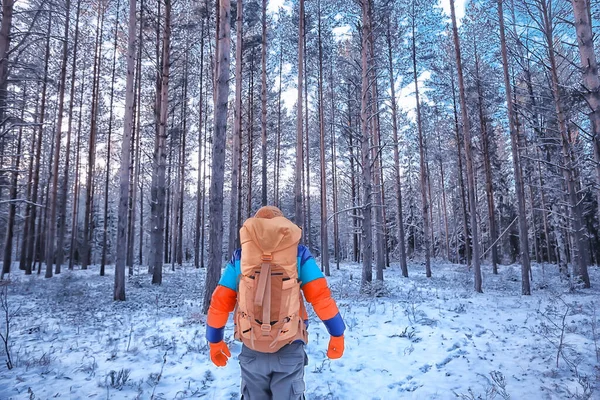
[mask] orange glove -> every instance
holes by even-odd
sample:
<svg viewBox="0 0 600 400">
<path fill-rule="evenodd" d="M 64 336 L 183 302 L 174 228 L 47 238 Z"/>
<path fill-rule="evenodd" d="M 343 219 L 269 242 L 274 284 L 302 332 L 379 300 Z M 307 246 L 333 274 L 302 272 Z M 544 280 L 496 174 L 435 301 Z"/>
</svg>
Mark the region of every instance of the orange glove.
<svg viewBox="0 0 600 400">
<path fill-rule="evenodd" d="M 221 341 L 216 343 L 209 343 L 210 349 L 210 357 L 212 362 L 218 367 L 223 367 L 226 365 L 229 358 L 231 354 L 225 342 Z"/>
<path fill-rule="evenodd" d="M 327 357 L 331 359 L 338 359 L 342 357 L 344 350 L 344 335 L 338 337 L 332 336 L 330 338 L 327 354 Z"/>
</svg>

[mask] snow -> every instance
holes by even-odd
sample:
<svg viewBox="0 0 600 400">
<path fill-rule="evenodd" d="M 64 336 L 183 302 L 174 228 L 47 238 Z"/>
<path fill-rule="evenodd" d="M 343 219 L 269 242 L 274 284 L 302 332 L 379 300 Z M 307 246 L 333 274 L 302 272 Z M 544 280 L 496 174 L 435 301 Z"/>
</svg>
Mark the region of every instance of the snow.
<svg viewBox="0 0 600 400">
<path fill-rule="evenodd" d="M 385 270 L 385 285 L 378 298 L 360 293 L 361 265 L 343 263 L 338 271 L 332 264 L 331 288 L 347 325 L 345 354 L 340 360 L 328 360 L 325 355 L 328 339 L 324 326 L 311 312 L 310 341 L 306 349 L 309 357 L 305 375 L 308 399 L 505 399 L 558 399 L 577 398 L 600 399 L 600 366 L 598 350 L 600 335 L 599 268 L 590 268 L 591 281 L 596 287 L 569 292 L 567 282 L 561 282 L 555 265 L 533 266 L 532 296 L 520 296 L 520 269 L 518 265 L 500 266 L 500 274 L 495 276 L 484 266 L 484 295 L 473 292 L 472 273 L 465 266 L 439 263 L 433 265 L 433 279 L 425 278 L 423 266 L 409 264 L 410 278 L 403 278 L 397 265 Z M 241 345 L 234 341 L 231 319 L 226 329 L 226 339 L 234 356 L 225 368 L 215 368 L 210 361 L 205 339 L 205 317 L 200 312 L 205 271 L 187 267 L 172 270 L 165 265 L 162 286 L 153 286 L 149 275 L 139 269 L 127 282 L 127 302 L 112 302 L 113 270 L 109 266 L 105 277 L 98 276 L 98 266 L 86 270 L 67 271 L 50 279 L 13 272 L 8 288 L 9 313 L 13 316 L 9 339 L 15 368 L 9 371 L 4 363 L 6 356 L 0 349 L 0 399 L 44 399 L 48 398 L 181 399 L 188 398 L 239 399 L 239 366 L 236 358 Z M 563 340 L 557 369 L 556 362 L 561 334 Z M 4 332 L 4 313 L 0 313 L 0 330 Z"/>
</svg>

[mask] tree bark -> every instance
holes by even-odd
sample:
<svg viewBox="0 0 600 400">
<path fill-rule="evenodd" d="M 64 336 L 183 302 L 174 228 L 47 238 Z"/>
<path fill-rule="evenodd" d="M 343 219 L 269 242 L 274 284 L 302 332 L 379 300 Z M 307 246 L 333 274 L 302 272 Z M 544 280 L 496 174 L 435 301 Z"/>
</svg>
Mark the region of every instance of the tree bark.
<svg viewBox="0 0 600 400">
<path fill-rule="evenodd" d="M 134 108 L 135 90 L 134 85 L 135 63 L 136 39 L 136 0 L 129 0 L 128 38 L 127 53 L 127 70 L 125 94 L 125 105 L 124 124 L 121 154 L 119 197 L 117 232 L 117 247 L 115 271 L 114 292 L 113 299 L 123 301 L 126 299 L 125 292 L 125 267 L 127 259 L 128 221 L 128 214 L 130 178 L 129 172 L 131 165 L 131 137 L 134 127 Z"/>
<path fill-rule="evenodd" d="M 397 224 L 398 245 L 400 250 L 400 265 L 403 277 L 408 277 L 408 270 L 406 257 L 405 238 L 404 225 L 401 182 L 399 148 L 400 145 L 398 131 L 396 94 L 395 89 L 395 82 L 392 53 L 391 31 L 390 26 L 390 19 L 387 17 L 387 28 L 386 37 L 388 48 L 388 67 L 390 80 L 392 123 L 394 145 L 393 149 L 394 153 L 394 164 L 395 168 L 394 175 L 395 181 Z"/>
<path fill-rule="evenodd" d="M 165 208 L 166 186 L 165 178 L 166 166 L 166 148 L 168 109 L 168 95 L 170 64 L 171 17 L 171 0 L 165 0 L 164 19 L 164 29 L 162 41 L 162 62 L 159 124 L 154 157 L 153 186 L 151 192 L 152 234 L 152 246 L 154 254 L 153 261 L 153 269 L 152 284 L 162 284 L 162 273 L 164 250 L 163 243 L 165 235 L 164 227 L 165 219 Z"/>
<path fill-rule="evenodd" d="M 91 257 L 91 230 L 94 230 L 90 226 L 92 221 L 93 193 L 93 178 L 95 167 L 97 126 L 98 108 L 100 85 L 101 55 L 101 42 L 100 38 L 102 37 L 104 20 L 104 14 L 103 10 L 98 10 L 98 17 L 95 48 L 93 76 L 94 77 L 92 99 L 88 159 L 86 189 L 86 195 L 82 252 L 82 269 L 87 270 Z"/>
<path fill-rule="evenodd" d="M 62 125 L 64 110 L 64 99 L 68 58 L 68 44 L 70 20 L 70 0 L 66 0 L 65 9 L 66 15 L 62 51 L 62 56 L 59 83 L 58 115 L 56 127 L 53 163 L 51 177 L 51 187 L 49 201 L 50 208 L 48 216 L 48 227 L 46 247 L 46 268 L 45 277 L 48 278 L 52 277 L 52 269 L 56 251 L 55 243 L 56 237 L 56 217 L 58 189 L 58 180 L 61 150 L 62 136 Z M 56 265 L 56 273 L 60 273 L 60 265 Z M 62 249 L 57 250 L 62 252 Z"/>
<path fill-rule="evenodd" d="M 262 24 L 261 67 L 262 71 L 261 92 L 262 109 L 261 118 L 261 140 L 262 162 L 262 183 L 261 198 L 263 207 L 267 205 L 267 22 L 267 0 L 262 0 Z"/>
<path fill-rule="evenodd" d="M 486 197 L 487 201 L 489 226 L 491 249 L 491 257 L 493 274 L 498 274 L 498 253 L 496 244 L 498 235 L 497 231 L 495 215 L 495 207 L 493 183 L 492 170 L 490 156 L 489 132 L 487 126 L 487 120 L 484 109 L 483 89 L 481 84 L 482 80 L 480 73 L 480 59 L 477 53 L 477 44 L 475 39 L 474 47 L 475 51 L 475 72 L 476 86 L 478 98 L 478 107 L 481 133 L 482 137 L 482 147 L 484 159 L 484 164 L 486 187 Z"/>
<path fill-rule="evenodd" d="M 113 115 L 114 93 L 116 62 L 116 57 L 118 41 L 118 29 L 120 5 L 120 0 L 117 0 L 117 10 L 115 24 L 113 52 L 113 56 L 111 70 L 111 82 L 109 99 L 109 119 L 107 137 L 107 143 L 106 170 L 104 194 L 104 210 L 103 233 L 103 241 L 101 261 L 100 272 L 101 277 L 105 275 L 105 269 L 108 247 L 107 243 L 108 235 L 108 195 L 110 179 L 110 168 L 112 141 Z M 131 131 L 129 136 L 124 135 L 123 139 L 129 138 L 129 143 L 131 138 Z M 123 235 L 123 239 L 127 242 L 127 235 Z M 125 123 L 132 125 L 132 120 Z M 127 70 L 133 75 L 133 66 L 131 71 Z M 133 112 L 132 110 L 130 118 L 133 118 Z M 127 172 L 129 178 L 129 165 Z M 135 40 L 135 29 L 134 36 L 133 40 Z M 133 85 L 130 89 L 133 91 Z M 129 192 L 127 197 L 129 200 Z M 130 149 L 131 146 L 126 146 Z M 126 249 L 126 243 L 124 248 Z"/>
<path fill-rule="evenodd" d="M 302 105 L 303 99 L 303 76 L 304 54 L 304 0 L 299 0 L 299 27 L 298 50 L 298 72 L 296 122 L 297 127 L 296 134 L 296 159 L 294 185 L 294 192 L 295 224 L 304 228 L 303 198 L 302 194 L 303 154 L 303 109 Z"/>
<path fill-rule="evenodd" d="M 369 128 L 371 115 L 369 115 L 370 87 L 369 73 L 371 65 L 371 61 L 369 57 L 372 37 L 370 15 L 371 0 L 362 0 L 362 38 L 361 61 L 361 74 L 362 78 L 361 93 L 361 112 L 360 112 L 362 136 L 361 137 L 361 154 L 363 193 L 362 216 L 363 216 L 362 227 L 362 253 L 363 259 L 361 283 L 362 288 L 372 281 L 372 204 L 371 206 L 372 189 L 370 134 Z"/>
<path fill-rule="evenodd" d="M 413 77 L 415 88 L 416 111 L 420 161 L 420 177 L 423 226 L 423 244 L 425 256 L 425 265 L 426 277 L 431 277 L 431 246 L 430 231 L 429 200 L 427 194 L 428 180 L 425 155 L 425 147 L 419 91 L 416 52 L 416 25 L 415 0 L 413 0 L 412 6 L 413 10 L 412 23 L 412 36 L 411 45 L 412 61 Z"/>
<path fill-rule="evenodd" d="M 79 42 L 79 24 L 81 9 L 81 0 L 78 0 L 76 10 L 75 31 L 74 35 L 73 54 L 71 69 L 71 81 L 66 141 L 65 156 L 65 162 L 63 170 L 63 178 L 61 186 L 61 192 L 59 210 L 59 219 L 57 243 L 56 266 L 58 274 L 64 261 L 64 244 L 66 233 L 67 214 L 66 214 L 70 167 L 71 139 L 73 114 L 75 95 L 75 87 L 77 67 L 77 58 Z M 72 201 L 76 202 L 76 198 Z M 75 233 L 72 231 L 72 235 Z"/>
<path fill-rule="evenodd" d="M 319 83 L 318 88 L 318 93 L 319 101 L 318 105 L 319 111 L 320 151 L 320 203 L 321 225 L 320 229 L 321 241 L 321 265 L 326 276 L 330 276 L 328 231 L 327 226 L 327 182 L 326 171 L 325 138 L 324 98 L 323 93 L 323 52 L 322 39 L 321 4 L 320 0 L 318 0 L 318 52 L 319 74 L 318 79 Z"/>
<path fill-rule="evenodd" d="M 18 191 L 18 176 L 20 167 L 22 142 L 23 127 L 21 126 L 18 131 L 16 151 L 14 158 L 14 162 L 10 185 L 10 190 L 9 197 L 11 201 L 9 205 L 9 210 L 7 224 L 7 231 L 5 241 L 3 259 L 3 265 L 2 272 L 0 276 L 0 280 L 4 280 L 4 275 L 10 273 L 12 261 L 12 250 L 17 203 L 16 202 Z M 24 84 L 20 120 L 24 122 L 24 115 L 27 99 L 27 88 Z"/>
<path fill-rule="evenodd" d="M 198 158 L 197 190 L 196 201 L 196 213 L 195 240 L 194 244 L 195 254 L 194 263 L 196 268 L 200 268 L 200 259 L 203 258 L 200 249 L 200 236 L 202 217 L 202 200 L 204 197 L 203 182 L 201 172 L 203 171 L 202 154 L 202 150 L 206 143 L 206 130 L 203 135 L 203 121 L 204 115 L 203 111 L 204 103 L 204 95 L 203 91 L 204 79 L 204 20 L 202 20 L 201 25 L 200 68 L 199 97 L 199 120 L 198 129 L 199 135 Z M 237 0 L 241 3 L 242 0 Z"/>
<path fill-rule="evenodd" d="M 229 227 L 228 250 L 227 254 L 231 256 L 238 246 L 238 233 L 239 229 L 238 222 L 238 209 L 241 205 L 238 202 L 238 182 L 241 178 L 240 173 L 240 160 L 238 155 L 240 151 L 241 145 L 242 113 L 242 75 L 243 61 L 242 57 L 243 53 L 243 0 L 237 0 L 236 40 L 235 99 L 233 136 L 232 159 L 231 191 L 230 196 L 230 222 Z"/>
<path fill-rule="evenodd" d="M 579 279 L 585 288 L 590 288 L 590 281 L 585 260 L 585 244 L 583 235 L 582 214 L 581 206 L 579 201 L 575 184 L 575 168 L 572 158 L 572 147 L 563 108 L 554 49 L 554 44 L 553 27 L 546 1 L 547 0 L 540 0 L 544 28 L 544 32 L 550 64 L 551 85 L 559 131 L 561 136 L 561 142 L 563 161 L 563 176 L 568 189 L 568 198 L 571 211 L 571 236 L 573 244 L 572 250 L 574 269 L 575 274 Z"/>
<path fill-rule="evenodd" d="M 597 208 L 598 219 L 600 222 L 600 80 L 598 74 L 598 68 L 594 46 L 592 27 L 589 10 L 589 0 L 572 0 L 577 38 L 582 74 L 583 94 L 590 109 L 589 116 L 593 139 L 592 144 L 594 152 L 594 158 L 596 166 L 596 180 Z"/>
<path fill-rule="evenodd" d="M 473 252 L 472 263 L 474 271 L 474 287 L 476 292 L 482 293 L 482 278 L 480 264 L 480 254 L 476 207 L 477 209 L 475 194 L 476 189 L 471 144 L 470 127 L 467 110 L 467 105 L 464 82 L 460 46 L 454 4 L 454 0 L 450 0 L 450 4 L 453 32 L 454 45 L 456 58 L 457 69 L 459 88 L 459 93 L 463 126 L 463 132 L 467 169 L 468 191 L 471 215 L 471 222 L 472 244 Z"/>
<path fill-rule="evenodd" d="M 223 258 L 222 240 L 223 236 L 223 191 L 227 118 L 227 113 L 229 89 L 228 84 L 229 80 L 230 52 L 230 0 L 220 0 L 219 13 L 219 32 L 217 38 L 217 45 L 218 49 L 214 121 L 214 135 L 212 145 L 212 167 L 209 211 L 210 219 L 209 268 L 207 269 L 206 284 L 204 294 L 203 313 L 207 312 L 210 305 L 210 299 L 220 277 Z"/>
</svg>

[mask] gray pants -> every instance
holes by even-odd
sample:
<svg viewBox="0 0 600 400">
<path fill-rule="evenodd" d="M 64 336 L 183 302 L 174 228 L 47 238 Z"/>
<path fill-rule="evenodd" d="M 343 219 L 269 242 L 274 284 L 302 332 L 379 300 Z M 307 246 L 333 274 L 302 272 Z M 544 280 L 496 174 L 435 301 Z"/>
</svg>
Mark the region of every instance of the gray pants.
<svg viewBox="0 0 600 400">
<path fill-rule="evenodd" d="M 308 358 L 304 350 L 304 343 L 296 342 L 285 346 L 275 353 L 263 353 L 252 350 L 244 345 L 238 357 L 241 369 L 241 394 L 243 400 L 299 400 L 304 399 L 305 386 L 304 381 L 304 368 L 308 362 Z"/>
</svg>

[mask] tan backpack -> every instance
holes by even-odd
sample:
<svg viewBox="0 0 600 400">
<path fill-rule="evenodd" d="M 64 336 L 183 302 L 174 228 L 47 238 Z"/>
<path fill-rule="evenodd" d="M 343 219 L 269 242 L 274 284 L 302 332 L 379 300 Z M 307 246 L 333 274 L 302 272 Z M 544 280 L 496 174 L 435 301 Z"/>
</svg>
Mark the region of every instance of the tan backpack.
<svg viewBox="0 0 600 400">
<path fill-rule="evenodd" d="M 299 339 L 307 343 L 307 334 L 302 314 L 304 304 L 300 289 L 297 261 L 297 250 L 301 235 L 301 229 L 284 217 L 276 217 L 271 219 L 257 218 L 248 218 L 240 230 L 240 238 L 242 247 L 240 265 L 241 270 L 236 309 L 234 313 L 235 337 L 253 350 L 268 353 L 276 352 L 282 347 Z"/>
</svg>

